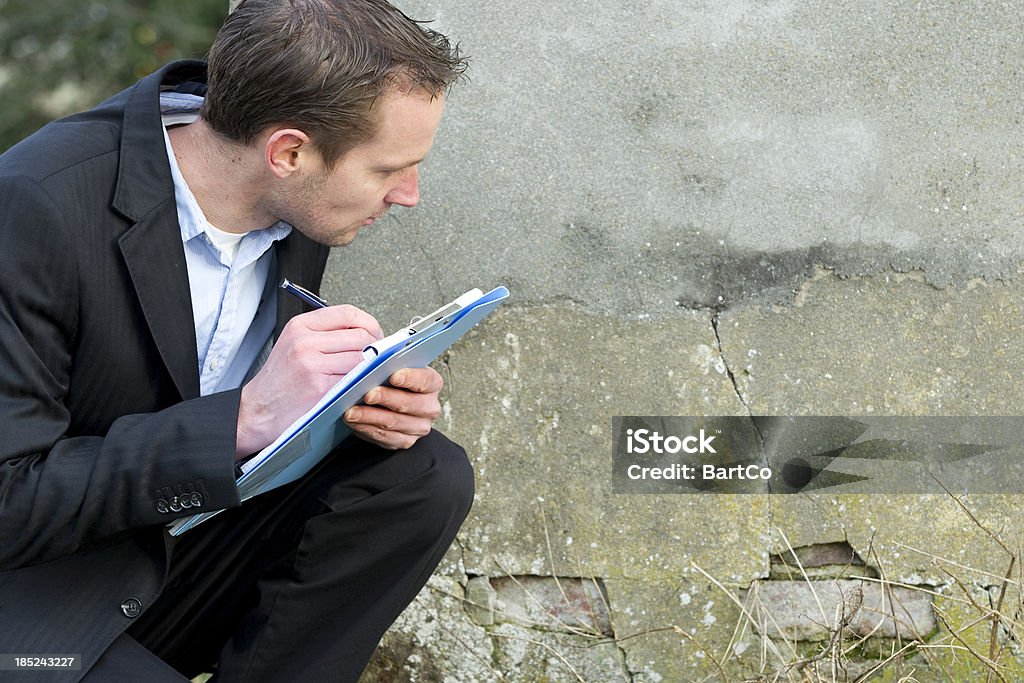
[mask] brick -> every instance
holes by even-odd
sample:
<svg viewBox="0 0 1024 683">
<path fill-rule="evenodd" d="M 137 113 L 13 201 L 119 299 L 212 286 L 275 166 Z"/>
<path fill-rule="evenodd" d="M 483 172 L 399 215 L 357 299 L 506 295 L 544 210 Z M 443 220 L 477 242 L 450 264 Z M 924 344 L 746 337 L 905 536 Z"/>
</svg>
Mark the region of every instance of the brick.
<svg viewBox="0 0 1024 683">
<path fill-rule="evenodd" d="M 482 576 L 477 576 L 469 579 L 466 586 L 466 596 L 465 609 L 469 617 L 477 624 L 483 626 L 489 626 L 494 624 L 494 612 L 496 600 L 496 593 L 492 586 L 488 577 Z"/>
<path fill-rule="evenodd" d="M 758 631 L 767 636 L 799 641 L 827 640 L 843 618 L 848 620 L 846 636 L 872 636 L 882 638 L 923 639 L 937 628 L 930 596 L 923 592 L 901 587 L 884 587 L 878 583 L 853 580 L 834 580 L 830 581 L 767 581 L 756 584 L 748 594 L 748 609 L 754 617 Z"/>
<path fill-rule="evenodd" d="M 833 542 L 816 544 L 789 549 L 770 556 L 770 578 L 784 580 L 803 580 L 805 576 L 809 579 L 831 579 L 840 578 L 877 577 L 877 570 L 867 566 L 861 558 L 847 542 Z"/>
<path fill-rule="evenodd" d="M 536 628 L 570 633 L 611 634 L 612 630 L 605 597 L 599 583 L 592 579 L 544 577 L 538 576 L 492 577 L 489 582 L 496 594 L 494 623 L 512 623 Z"/>
</svg>

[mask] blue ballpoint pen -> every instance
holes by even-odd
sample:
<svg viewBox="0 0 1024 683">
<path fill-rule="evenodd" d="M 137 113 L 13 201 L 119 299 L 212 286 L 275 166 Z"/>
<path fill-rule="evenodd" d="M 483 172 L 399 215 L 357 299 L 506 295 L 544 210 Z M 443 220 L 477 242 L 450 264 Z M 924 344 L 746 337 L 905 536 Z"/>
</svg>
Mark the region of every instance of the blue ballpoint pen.
<svg viewBox="0 0 1024 683">
<path fill-rule="evenodd" d="M 363 354 L 372 353 L 367 357 L 372 358 L 380 353 L 382 349 L 385 349 L 398 342 L 406 339 L 410 336 L 416 334 L 417 331 L 410 326 L 401 329 L 392 335 L 377 340 L 363 349 Z M 289 281 L 286 277 L 279 286 L 314 308 L 324 308 L 329 305 L 325 300 L 306 289 Z M 428 318 L 420 318 L 416 323 L 426 321 L 431 324 L 436 315 L 432 315 Z"/>
<path fill-rule="evenodd" d="M 291 282 L 286 278 L 280 283 L 280 288 L 285 290 L 314 308 L 324 308 L 329 305 L 325 300 L 304 288 Z"/>
</svg>

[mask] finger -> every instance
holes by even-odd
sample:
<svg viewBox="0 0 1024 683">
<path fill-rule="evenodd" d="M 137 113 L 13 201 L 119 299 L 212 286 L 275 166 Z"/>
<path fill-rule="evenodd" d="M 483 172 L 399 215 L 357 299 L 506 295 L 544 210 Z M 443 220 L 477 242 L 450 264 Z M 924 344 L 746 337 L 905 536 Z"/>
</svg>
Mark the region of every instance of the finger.
<svg viewBox="0 0 1024 683">
<path fill-rule="evenodd" d="M 379 324 L 373 316 L 353 306 L 345 304 L 345 305 L 332 306 L 308 312 L 298 316 L 308 329 L 323 331 L 353 328 L 360 328 L 365 330 L 373 336 L 375 340 L 383 337 L 383 333 Z"/>
<path fill-rule="evenodd" d="M 319 352 L 328 354 L 360 351 L 377 340 L 369 332 L 361 328 L 324 331 L 308 332 L 309 344 Z"/>
<path fill-rule="evenodd" d="M 363 358 L 361 351 L 351 351 L 330 354 L 316 353 L 295 354 L 295 362 L 301 370 L 301 376 L 306 378 L 320 376 L 340 376 L 348 373 L 357 365 L 362 362 Z"/>
<path fill-rule="evenodd" d="M 434 368 L 427 367 L 425 368 L 406 368 L 395 372 L 389 379 L 390 384 L 412 392 L 423 393 L 435 393 L 440 391 L 443 387 L 444 382 L 442 377 Z"/>
<path fill-rule="evenodd" d="M 388 432 L 374 426 L 368 425 L 353 425 L 352 429 L 355 436 L 387 450 L 401 450 L 410 448 L 419 440 L 419 436 L 410 435 L 398 432 Z"/>
<path fill-rule="evenodd" d="M 322 370 L 324 374 L 340 377 L 348 373 L 364 360 L 361 350 L 360 351 L 345 352 L 329 354 L 325 354 L 321 356 Z"/>
<path fill-rule="evenodd" d="M 355 432 L 359 427 L 363 433 L 370 433 L 375 428 L 384 432 L 393 432 L 418 437 L 428 434 L 432 426 L 432 420 L 424 417 L 402 414 L 382 408 L 363 405 L 351 408 L 345 414 L 345 421 Z"/>
<path fill-rule="evenodd" d="M 401 414 L 410 415 L 435 419 L 440 415 L 440 406 L 437 393 L 421 394 L 402 389 L 381 386 L 370 390 L 363 400 L 365 404 L 376 406 Z"/>
</svg>

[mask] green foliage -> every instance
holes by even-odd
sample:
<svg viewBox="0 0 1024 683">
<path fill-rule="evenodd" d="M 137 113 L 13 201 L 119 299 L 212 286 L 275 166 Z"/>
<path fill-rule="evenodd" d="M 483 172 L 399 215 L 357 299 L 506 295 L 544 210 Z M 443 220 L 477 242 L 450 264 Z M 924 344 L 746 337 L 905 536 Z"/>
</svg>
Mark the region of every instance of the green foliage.
<svg viewBox="0 0 1024 683">
<path fill-rule="evenodd" d="M 227 12 L 228 0 L 0 0 L 0 152 L 53 118 L 90 107 L 170 61 L 182 58 L 203 58 Z"/>
</svg>

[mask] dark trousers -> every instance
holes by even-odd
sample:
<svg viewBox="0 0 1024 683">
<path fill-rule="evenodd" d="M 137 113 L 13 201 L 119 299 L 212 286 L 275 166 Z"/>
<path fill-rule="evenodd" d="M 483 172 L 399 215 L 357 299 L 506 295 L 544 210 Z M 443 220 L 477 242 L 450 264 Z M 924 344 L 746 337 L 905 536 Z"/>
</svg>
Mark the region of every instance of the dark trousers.
<svg viewBox="0 0 1024 683">
<path fill-rule="evenodd" d="M 253 499 L 218 516 L 175 539 L 167 585 L 157 602 L 144 612 L 88 674 L 86 681 L 117 680 L 127 670 L 133 679 L 172 680 L 217 668 L 214 681 L 356 681 L 384 632 L 421 589 L 448 548 L 468 512 L 473 497 L 473 474 L 464 451 L 435 430 L 410 449 L 391 453 L 351 438 L 302 481 Z"/>
</svg>

